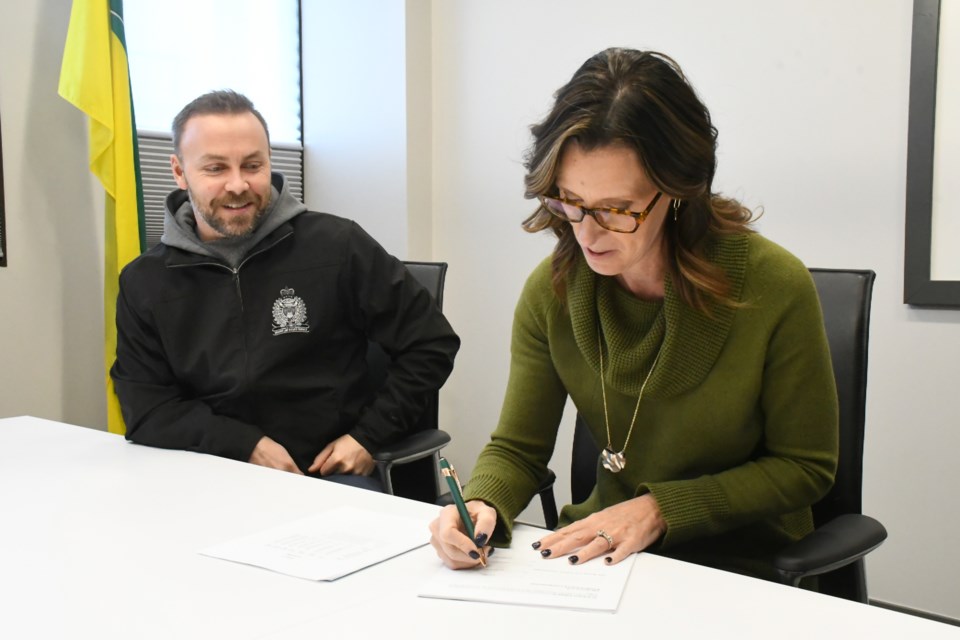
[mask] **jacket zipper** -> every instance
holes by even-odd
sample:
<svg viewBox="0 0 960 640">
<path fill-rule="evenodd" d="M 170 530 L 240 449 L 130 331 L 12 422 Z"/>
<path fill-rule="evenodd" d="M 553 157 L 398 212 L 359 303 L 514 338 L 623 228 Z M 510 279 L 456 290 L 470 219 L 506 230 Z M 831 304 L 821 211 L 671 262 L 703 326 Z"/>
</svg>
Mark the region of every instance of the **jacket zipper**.
<svg viewBox="0 0 960 640">
<path fill-rule="evenodd" d="M 224 269 L 232 273 L 235 284 L 237 294 L 241 307 L 241 312 L 244 312 L 244 302 L 240 285 L 239 272 L 246 262 L 252 258 L 272 248 L 293 234 L 291 230 L 268 245 L 261 248 L 247 255 L 236 268 L 231 267 L 219 262 L 202 262 L 186 264 L 178 264 L 170 265 L 170 268 L 180 268 L 200 266 L 212 266 Z"/>
<path fill-rule="evenodd" d="M 178 264 L 170 265 L 170 268 L 181 268 L 197 266 L 211 266 L 227 270 L 233 274 L 236 290 L 241 307 L 241 314 L 244 314 L 244 302 L 240 285 L 239 275 L 239 271 L 249 259 L 266 251 L 272 248 L 282 241 L 294 233 L 290 231 L 285 234 L 266 246 L 262 247 L 256 251 L 247 255 L 236 268 L 231 267 L 219 262 L 201 262 L 186 264 Z M 244 363 L 243 367 L 244 375 L 244 381 L 241 386 L 245 388 L 248 386 L 249 380 L 247 373 L 249 354 L 248 348 L 246 342 L 245 332 L 242 332 L 241 336 L 243 344 Z"/>
</svg>

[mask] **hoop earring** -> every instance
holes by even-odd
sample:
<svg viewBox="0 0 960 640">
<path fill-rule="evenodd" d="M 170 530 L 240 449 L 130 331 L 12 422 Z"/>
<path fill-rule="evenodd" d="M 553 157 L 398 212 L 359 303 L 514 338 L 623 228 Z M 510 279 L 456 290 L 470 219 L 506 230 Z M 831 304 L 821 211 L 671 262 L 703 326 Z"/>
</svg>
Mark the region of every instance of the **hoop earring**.
<svg viewBox="0 0 960 640">
<path fill-rule="evenodd" d="M 675 222 L 677 221 L 678 214 L 682 201 L 682 200 L 674 198 L 672 202 L 673 217 Z"/>
</svg>

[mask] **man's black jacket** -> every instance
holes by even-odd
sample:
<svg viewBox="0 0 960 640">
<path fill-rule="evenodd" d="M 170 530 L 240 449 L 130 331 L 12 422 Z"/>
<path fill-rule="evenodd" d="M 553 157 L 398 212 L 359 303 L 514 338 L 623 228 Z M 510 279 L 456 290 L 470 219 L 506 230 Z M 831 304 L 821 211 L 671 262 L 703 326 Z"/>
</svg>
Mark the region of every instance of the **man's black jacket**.
<svg viewBox="0 0 960 640">
<path fill-rule="evenodd" d="M 282 444 L 304 471 L 327 443 L 348 433 L 371 452 L 404 436 L 415 424 L 425 405 L 425 394 L 441 387 L 450 373 L 460 341 L 428 293 L 403 267 L 355 223 L 328 214 L 305 212 L 282 224 L 254 247 L 236 270 L 213 258 L 159 244 L 122 270 L 117 308 L 118 354 L 111 372 L 127 426 L 127 439 L 147 445 L 203 452 L 246 461 L 264 434 Z M 393 359 L 385 384 L 373 399 L 361 397 L 368 338 L 380 344 Z"/>
</svg>

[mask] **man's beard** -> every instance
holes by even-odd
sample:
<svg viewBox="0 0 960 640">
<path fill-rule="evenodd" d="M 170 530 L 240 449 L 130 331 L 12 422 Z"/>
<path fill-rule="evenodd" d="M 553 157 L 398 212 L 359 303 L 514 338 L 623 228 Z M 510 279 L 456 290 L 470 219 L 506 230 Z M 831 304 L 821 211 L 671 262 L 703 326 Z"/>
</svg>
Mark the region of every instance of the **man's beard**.
<svg viewBox="0 0 960 640">
<path fill-rule="evenodd" d="M 209 226 L 224 238 L 241 238 L 251 236 L 258 227 L 270 203 L 269 196 L 265 199 L 253 191 L 246 191 L 241 194 L 215 199 L 210 202 L 208 207 L 200 206 L 189 186 L 187 191 L 190 202 L 194 210 L 204 221 Z M 253 204 L 253 211 L 242 216 L 238 214 L 223 214 L 222 209 L 228 205 L 247 204 Z"/>
</svg>

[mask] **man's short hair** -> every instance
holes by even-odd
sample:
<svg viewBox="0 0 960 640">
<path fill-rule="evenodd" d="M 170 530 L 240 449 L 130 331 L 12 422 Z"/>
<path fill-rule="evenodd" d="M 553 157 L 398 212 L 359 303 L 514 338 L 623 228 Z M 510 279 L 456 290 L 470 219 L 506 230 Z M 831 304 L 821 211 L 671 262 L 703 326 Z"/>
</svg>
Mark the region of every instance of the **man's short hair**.
<svg viewBox="0 0 960 640">
<path fill-rule="evenodd" d="M 259 121 L 263 127 L 269 144 L 269 132 L 267 124 L 261 113 L 255 109 L 252 101 L 244 95 L 228 89 L 209 92 L 195 99 L 183 108 L 174 119 L 172 125 L 174 153 L 180 158 L 180 142 L 186 124 L 190 118 L 200 115 L 223 114 L 235 115 L 246 113 L 252 113 Z"/>
</svg>

